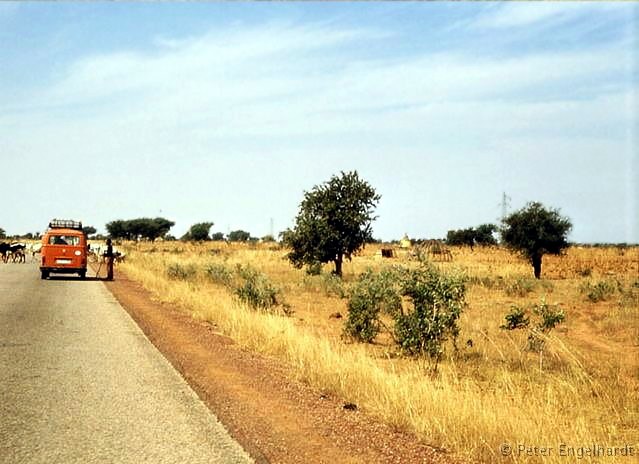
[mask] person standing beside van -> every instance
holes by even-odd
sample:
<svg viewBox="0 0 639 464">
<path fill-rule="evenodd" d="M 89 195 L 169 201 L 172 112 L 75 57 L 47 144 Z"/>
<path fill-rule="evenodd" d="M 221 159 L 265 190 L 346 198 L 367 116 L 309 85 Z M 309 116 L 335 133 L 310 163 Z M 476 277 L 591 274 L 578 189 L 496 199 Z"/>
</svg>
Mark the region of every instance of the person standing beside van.
<svg viewBox="0 0 639 464">
<path fill-rule="evenodd" d="M 114 255 L 113 250 L 112 241 L 109 237 L 106 241 L 106 245 L 107 247 L 104 256 L 106 258 L 107 270 L 107 280 L 112 281 L 113 279 L 113 275 Z"/>
</svg>

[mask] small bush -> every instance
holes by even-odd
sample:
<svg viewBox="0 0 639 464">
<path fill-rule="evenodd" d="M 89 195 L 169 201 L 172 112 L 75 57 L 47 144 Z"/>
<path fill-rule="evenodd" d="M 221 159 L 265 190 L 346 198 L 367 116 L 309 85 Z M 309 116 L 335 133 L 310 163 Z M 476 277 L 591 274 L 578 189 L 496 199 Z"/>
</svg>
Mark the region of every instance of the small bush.
<svg viewBox="0 0 639 464">
<path fill-rule="evenodd" d="M 511 306 L 511 312 L 505 316 L 506 323 L 499 327 L 506 330 L 513 330 L 528 327 L 530 321 L 526 314 L 525 309 L 515 306 Z"/>
<path fill-rule="evenodd" d="M 247 304 L 254 309 L 263 310 L 269 310 L 280 306 L 286 315 L 290 314 L 290 308 L 287 304 L 280 301 L 280 291 L 274 287 L 267 277 L 251 267 L 238 265 L 236 270 L 238 276 L 242 281 L 236 289 L 235 292 L 239 299 Z"/>
<path fill-rule="evenodd" d="M 197 274 L 197 270 L 194 265 L 184 265 L 177 263 L 172 263 L 167 266 L 166 270 L 166 274 L 169 279 L 186 281 L 191 280 L 195 278 Z"/>
<path fill-rule="evenodd" d="M 228 287 L 232 287 L 234 279 L 233 271 L 223 264 L 217 263 L 213 263 L 206 266 L 205 271 L 206 275 L 212 282 L 216 284 L 221 285 Z"/>
<path fill-rule="evenodd" d="M 532 313 L 535 317 L 536 321 L 535 325 L 529 329 L 528 342 L 528 350 L 536 352 L 542 352 L 545 344 L 545 336 L 558 325 L 565 321 L 565 313 L 560 309 L 558 304 L 552 305 L 547 304 L 543 297 L 540 303 L 532 306 L 529 310 L 513 306 L 510 313 L 505 316 L 506 323 L 499 327 L 505 330 L 528 329 L 530 324 L 530 319 L 528 314 Z"/>
<path fill-rule="evenodd" d="M 447 275 L 440 272 L 434 267 L 428 266 L 405 272 L 402 279 L 401 288 L 402 295 L 408 297 L 412 304 L 412 311 L 406 312 L 400 310 L 395 316 L 395 335 L 397 340 L 404 352 L 410 355 L 427 355 L 435 364 L 435 371 L 444 351 L 444 343 L 450 339 L 455 344 L 459 331 L 458 320 L 465 305 L 466 279 L 462 276 Z"/>
<path fill-rule="evenodd" d="M 444 351 L 444 343 L 450 339 L 455 344 L 459 331 L 458 320 L 465 305 L 466 278 L 462 276 L 445 275 L 432 266 L 426 265 L 417 269 L 395 268 L 386 269 L 378 274 L 368 270 L 352 288 L 348 303 L 349 314 L 344 327 L 345 334 L 364 342 L 372 342 L 384 326 L 380 317 L 383 312 L 391 316 L 394 322 L 394 327 L 389 333 L 405 354 L 413 356 L 427 355 L 434 363 L 435 371 Z"/>
<path fill-rule="evenodd" d="M 538 316 L 539 320 L 536 326 L 531 331 L 528 338 L 529 344 L 529 349 L 532 351 L 539 352 L 543 351 L 545 343 L 544 335 L 548 334 L 554 328 L 565 320 L 565 313 L 559 307 L 559 305 L 549 306 L 543 298 L 539 305 L 535 305 L 532 310 L 534 314 Z"/>
<path fill-rule="evenodd" d="M 401 297 L 397 287 L 396 274 L 392 271 L 387 270 L 377 274 L 369 270 L 361 276 L 351 290 L 348 303 L 348 316 L 345 322 L 344 333 L 359 341 L 368 343 L 372 342 L 382 329 L 382 323 L 380 317 L 381 313 L 394 314 L 401 308 Z"/>
<path fill-rule="evenodd" d="M 505 283 L 505 288 L 504 286 L 505 293 L 509 296 L 515 296 L 524 297 L 534 290 L 536 285 L 536 280 L 531 278 L 523 277 L 518 277 L 511 281 Z"/>
<path fill-rule="evenodd" d="M 320 284 L 323 291 L 327 296 L 335 296 L 339 298 L 345 298 L 347 293 L 343 280 L 339 277 L 332 273 L 321 275 L 320 280 Z"/>
<path fill-rule="evenodd" d="M 613 296 L 619 287 L 618 283 L 606 280 L 602 280 L 594 284 L 587 282 L 580 287 L 581 292 L 586 294 L 587 299 L 592 302 L 595 303 L 608 300 Z"/>
</svg>

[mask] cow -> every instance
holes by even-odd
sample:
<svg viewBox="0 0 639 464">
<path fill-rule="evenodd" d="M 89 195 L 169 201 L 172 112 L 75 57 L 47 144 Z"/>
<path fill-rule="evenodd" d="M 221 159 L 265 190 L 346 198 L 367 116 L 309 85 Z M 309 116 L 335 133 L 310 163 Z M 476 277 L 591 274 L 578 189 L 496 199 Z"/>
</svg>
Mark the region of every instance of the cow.
<svg viewBox="0 0 639 464">
<path fill-rule="evenodd" d="M 89 255 L 92 256 L 92 259 L 97 262 L 101 257 L 104 263 L 106 260 L 106 255 L 107 249 L 105 245 L 101 244 L 89 244 Z M 126 254 L 123 252 L 113 247 L 113 257 L 115 263 L 120 263 L 125 261 Z"/>
<path fill-rule="evenodd" d="M 92 257 L 93 261 L 97 262 L 102 255 L 105 249 L 104 245 L 98 244 L 89 244 L 88 247 L 88 254 Z"/>
<path fill-rule="evenodd" d="M 8 244 L 3 242 L 0 246 L 0 253 L 2 256 L 2 260 L 6 263 L 10 259 L 14 262 L 25 262 L 25 254 L 26 244 L 22 243 L 14 243 Z"/>
<path fill-rule="evenodd" d="M 33 258 L 36 254 L 41 253 L 42 247 L 42 243 L 38 242 L 37 243 L 33 243 L 27 246 L 27 251 L 31 252 Z"/>
<path fill-rule="evenodd" d="M 7 254 L 9 253 L 10 249 L 10 244 L 6 242 L 1 242 L 0 245 L 0 254 L 2 258 L 2 261 L 6 263 L 7 261 Z"/>
<path fill-rule="evenodd" d="M 25 263 L 26 261 L 24 249 L 20 248 L 17 249 L 11 252 L 11 257 L 13 262 Z"/>
</svg>

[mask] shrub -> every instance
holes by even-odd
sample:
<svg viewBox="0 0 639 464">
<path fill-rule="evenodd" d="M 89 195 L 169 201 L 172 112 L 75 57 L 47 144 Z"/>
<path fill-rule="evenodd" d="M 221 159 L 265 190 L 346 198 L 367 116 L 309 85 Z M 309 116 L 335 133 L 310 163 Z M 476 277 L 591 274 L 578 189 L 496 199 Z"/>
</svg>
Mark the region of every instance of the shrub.
<svg viewBox="0 0 639 464">
<path fill-rule="evenodd" d="M 521 276 L 505 283 L 504 292 L 509 296 L 515 296 L 524 297 L 534 290 L 536 283 L 537 282 L 533 279 L 522 277 Z"/>
<path fill-rule="evenodd" d="M 376 274 L 370 270 L 363 274 L 352 288 L 348 303 L 348 317 L 345 323 L 344 332 L 355 339 L 366 342 L 372 342 L 384 326 L 380 316 L 385 313 L 391 316 L 394 322 L 393 330 L 388 332 L 406 355 L 415 356 L 428 356 L 435 364 L 435 371 L 444 351 L 444 345 L 449 339 L 455 344 L 459 331 L 458 320 L 465 305 L 466 279 L 460 275 L 448 275 L 441 273 L 433 266 L 423 266 L 417 269 L 390 268 Z M 406 309 L 402 302 L 406 299 Z"/>
<path fill-rule="evenodd" d="M 371 343 L 379 333 L 383 325 L 380 318 L 381 313 L 394 314 L 401 309 L 401 298 L 397 285 L 396 273 L 389 269 L 375 275 L 370 269 L 362 275 L 351 290 L 348 303 L 348 316 L 345 322 L 344 333 L 359 341 Z"/>
<path fill-rule="evenodd" d="M 587 282 L 580 287 L 581 292 L 586 294 L 588 300 L 594 303 L 608 300 L 617 290 L 619 286 L 618 283 L 606 280 L 602 280 L 594 284 Z"/>
<path fill-rule="evenodd" d="M 266 276 L 249 266 L 238 265 L 236 269 L 237 274 L 242 282 L 237 287 L 235 292 L 239 299 L 247 304 L 254 309 L 263 310 L 268 310 L 280 306 L 286 315 L 291 313 L 289 305 L 280 301 L 280 291 L 273 286 Z"/>
<path fill-rule="evenodd" d="M 513 330 L 528 327 L 530 321 L 526 314 L 525 309 L 512 305 L 511 312 L 505 316 L 506 323 L 499 327 L 506 330 Z"/>
<path fill-rule="evenodd" d="M 197 270 L 194 265 L 184 265 L 177 263 L 173 263 L 168 265 L 166 269 L 166 273 L 168 278 L 174 280 L 181 280 L 185 281 L 192 280 L 197 274 Z"/>
<path fill-rule="evenodd" d="M 451 339 L 454 345 L 459 332 L 458 320 L 465 305 L 465 278 L 461 276 L 447 275 L 439 272 L 435 267 L 430 266 L 412 270 L 404 271 L 401 284 L 401 293 L 410 299 L 412 306 L 412 311 L 406 312 L 400 309 L 395 316 L 395 335 L 398 342 L 404 352 L 410 355 L 427 355 L 435 364 L 435 371 L 444 351 L 444 345 L 447 340 Z"/>
<path fill-rule="evenodd" d="M 557 304 L 552 306 L 548 305 L 543 298 L 539 305 L 534 305 L 532 311 L 539 318 L 538 322 L 529 335 L 528 339 L 529 343 L 529 350 L 537 352 L 542 352 L 545 345 L 544 335 L 546 335 L 559 324 L 565 320 L 565 313 L 561 310 Z"/>
<path fill-rule="evenodd" d="M 330 273 L 321 275 L 320 279 L 321 287 L 324 292 L 327 296 L 335 296 L 339 298 L 345 298 L 347 293 L 344 283 L 341 278 L 332 273 Z"/>
<path fill-rule="evenodd" d="M 207 276 L 212 282 L 216 284 L 221 285 L 228 287 L 232 287 L 234 279 L 233 271 L 223 264 L 219 263 L 211 263 L 205 267 L 205 272 Z"/>
<path fill-rule="evenodd" d="M 560 309 L 558 304 L 552 305 L 547 304 L 543 297 L 540 303 L 532 306 L 529 310 L 513 306 L 510 313 L 505 316 L 506 323 L 499 327 L 505 330 L 525 329 L 529 328 L 530 322 L 529 314 L 535 315 L 536 320 L 535 325 L 529 329 L 528 340 L 528 349 L 535 352 L 542 352 L 545 344 L 545 336 L 558 325 L 565 321 L 565 313 Z"/>
</svg>

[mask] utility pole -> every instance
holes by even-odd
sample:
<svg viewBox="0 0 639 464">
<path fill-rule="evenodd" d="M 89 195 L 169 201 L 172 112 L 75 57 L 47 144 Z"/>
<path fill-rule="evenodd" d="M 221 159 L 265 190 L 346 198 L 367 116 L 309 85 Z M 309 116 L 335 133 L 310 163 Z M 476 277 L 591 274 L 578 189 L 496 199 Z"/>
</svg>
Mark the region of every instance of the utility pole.
<svg viewBox="0 0 639 464">
<path fill-rule="evenodd" d="M 501 221 L 503 221 L 507 215 L 510 207 L 510 203 L 511 199 L 504 191 L 502 194 L 502 200 L 500 204 L 501 208 Z"/>
</svg>

